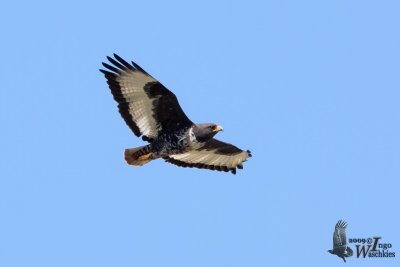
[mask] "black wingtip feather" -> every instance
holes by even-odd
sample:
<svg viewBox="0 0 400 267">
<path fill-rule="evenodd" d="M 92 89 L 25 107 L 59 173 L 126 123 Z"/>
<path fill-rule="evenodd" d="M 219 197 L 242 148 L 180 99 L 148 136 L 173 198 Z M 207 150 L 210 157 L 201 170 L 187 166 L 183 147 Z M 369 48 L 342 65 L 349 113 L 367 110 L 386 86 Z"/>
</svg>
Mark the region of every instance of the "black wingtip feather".
<svg viewBox="0 0 400 267">
<path fill-rule="evenodd" d="M 339 220 L 336 225 L 337 228 L 346 228 L 347 226 L 347 222 L 343 220 Z"/>
<path fill-rule="evenodd" d="M 132 65 L 125 61 L 125 60 L 115 53 L 113 54 L 116 59 L 127 68 L 133 71 L 135 71 L 135 69 Z"/>
<path fill-rule="evenodd" d="M 120 69 L 125 71 L 127 68 L 128 67 L 126 67 L 114 59 L 108 56 L 107 55 L 107 59 L 114 65 Z"/>
<path fill-rule="evenodd" d="M 135 62 L 131 61 L 132 65 L 138 70 L 145 74 L 150 76 L 146 71 L 137 64 Z"/>
<path fill-rule="evenodd" d="M 107 71 L 102 69 L 99 69 L 99 71 L 103 73 L 105 75 L 107 75 L 111 73 Z"/>
<path fill-rule="evenodd" d="M 103 62 L 102 65 L 106 68 L 116 73 L 121 74 L 122 72 L 120 69 L 116 68 L 115 67 Z"/>
<path fill-rule="evenodd" d="M 245 151 L 248 153 L 249 157 L 252 157 L 252 154 L 250 150 Z"/>
</svg>

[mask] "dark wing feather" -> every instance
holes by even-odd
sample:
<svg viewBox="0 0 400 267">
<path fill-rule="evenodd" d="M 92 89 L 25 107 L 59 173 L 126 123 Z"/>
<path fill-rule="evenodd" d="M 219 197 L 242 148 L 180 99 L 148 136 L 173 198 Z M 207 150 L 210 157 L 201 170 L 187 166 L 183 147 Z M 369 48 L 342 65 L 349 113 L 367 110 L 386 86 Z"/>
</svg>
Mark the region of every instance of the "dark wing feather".
<svg viewBox="0 0 400 267">
<path fill-rule="evenodd" d="M 180 106 L 176 97 L 173 93 L 164 87 L 161 83 L 157 82 L 151 82 L 145 85 L 144 90 L 149 98 L 153 100 L 154 113 L 153 115 L 157 120 L 160 127 L 161 128 L 167 131 L 174 131 L 182 128 L 183 127 L 189 127 L 193 124 L 188 118 Z"/>
<path fill-rule="evenodd" d="M 346 232 L 347 223 L 341 220 L 339 220 L 335 227 L 335 230 L 333 234 L 333 248 L 336 250 L 342 250 L 343 248 L 343 252 L 345 251 L 347 243 Z"/>
<path fill-rule="evenodd" d="M 112 65 L 103 62 L 103 65 L 107 70 L 100 70 L 105 76 L 110 89 L 114 98 L 118 104 L 119 112 L 127 124 L 137 137 L 143 135 L 144 140 L 150 141 L 157 137 L 161 130 L 171 131 L 185 127 L 191 126 L 193 124 L 183 111 L 175 95 L 135 63 L 130 64 L 114 53 L 115 59 L 110 57 L 106 57 Z"/>
<path fill-rule="evenodd" d="M 240 149 L 233 145 L 226 143 L 220 141 L 216 139 L 211 139 L 205 143 L 203 147 L 186 152 L 182 154 L 171 155 L 164 158 L 167 162 L 183 167 L 191 167 L 207 169 L 227 172 L 230 171 L 234 174 L 236 174 L 236 168 L 243 169 L 243 164 L 247 159 L 247 158 L 252 156 L 250 151 L 245 151 Z"/>
</svg>

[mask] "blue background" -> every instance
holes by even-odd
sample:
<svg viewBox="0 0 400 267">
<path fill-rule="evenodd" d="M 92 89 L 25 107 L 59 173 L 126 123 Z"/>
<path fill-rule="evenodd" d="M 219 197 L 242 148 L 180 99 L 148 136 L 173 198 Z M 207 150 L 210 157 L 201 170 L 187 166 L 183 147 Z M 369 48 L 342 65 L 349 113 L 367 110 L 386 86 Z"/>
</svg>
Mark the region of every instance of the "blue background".
<svg viewBox="0 0 400 267">
<path fill-rule="evenodd" d="M 230 266 L 343 266 L 342 260 L 326 252 L 331 248 L 334 225 L 341 218 L 348 222 L 348 237 L 382 236 L 382 241 L 391 243 L 398 256 L 394 259 L 365 259 L 350 258 L 348 264 L 359 266 L 399 266 L 400 248 L 399 230 L 400 126 L 400 68 L 399 1 L 393 1 L 94 1 L 80 2 L 10 1 L 3 3 L 0 17 L 1 39 L 1 67 L 0 116 L 1 128 L 0 213 L 0 266 L 150 266 L 195 267 Z M 253 156 L 237 175 L 201 170 L 179 168 L 159 160 L 139 168 L 128 166 L 123 159 L 123 149 L 144 144 L 133 135 L 120 117 L 104 78 L 98 70 L 106 56 L 115 52 L 128 60 L 134 60 L 176 94 L 185 112 L 194 122 L 217 122 L 226 129 L 216 137 L 253 152 Z"/>
</svg>

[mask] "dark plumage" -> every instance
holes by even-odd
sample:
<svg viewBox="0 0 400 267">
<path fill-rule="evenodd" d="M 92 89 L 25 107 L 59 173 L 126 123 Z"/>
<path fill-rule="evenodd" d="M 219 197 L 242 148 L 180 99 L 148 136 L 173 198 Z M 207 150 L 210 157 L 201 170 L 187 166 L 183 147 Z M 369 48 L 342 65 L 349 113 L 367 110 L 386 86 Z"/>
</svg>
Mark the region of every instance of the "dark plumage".
<svg viewBox="0 0 400 267">
<path fill-rule="evenodd" d="M 353 253 L 352 249 L 347 246 L 346 230 L 347 224 L 347 223 L 341 220 L 339 220 L 336 225 L 335 228 L 333 235 L 333 249 L 327 251 L 330 253 L 336 255 L 341 258 L 346 262 L 346 257 L 350 257 L 354 254 Z"/>
<path fill-rule="evenodd" d="M 150 143 L 149 145 L 125 150 L 125 159 L 130 165 L 140 166 L 154 159 L 162 158 L 167 162 L 184 167 L 192 167 L 236 173 L 236 168 L 242 169 L 244 161 L 251 156 L 250 150 L 244 151 L 230 144 L 219 141 L 213 138 L 223 128 L 215 123 L 195 124 L 188 118 L 181 108 L 175 95 L 135 63 L 130 64 L 114 53 L 114 58 L 106 57 L 112 65 L 106 63 L 102 64 L 107 70 L 100 70 L 105 76 L 113 97 L 118 104 L 118 108 L 121 115 L 135 135 Z"/>
</svg>

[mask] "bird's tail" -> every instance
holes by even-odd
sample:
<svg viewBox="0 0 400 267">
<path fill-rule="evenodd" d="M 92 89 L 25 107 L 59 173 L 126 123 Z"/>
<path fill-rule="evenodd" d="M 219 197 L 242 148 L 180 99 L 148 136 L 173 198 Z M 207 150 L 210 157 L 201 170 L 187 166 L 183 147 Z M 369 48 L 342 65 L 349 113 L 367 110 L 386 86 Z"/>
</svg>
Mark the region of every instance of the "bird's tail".
<svg viewBox="0 0 400 267">
<path fill-rule="evenodd" d="M 153 157 L 150 146 L 149 145 L 135 148 L 125 149 L 125 154 L 124 152 L 125 160 L 126 160 L 128 164 L 136 166 L 141 166 L 149 162 L 153 159 Z"/>
<path fill-rule="evenodd" d="M 353 256 L 353 250 L 349 247 L 347 247 L 346 252 L 347 250 L 347 254 L 349 257 Z"/>
</svg>

